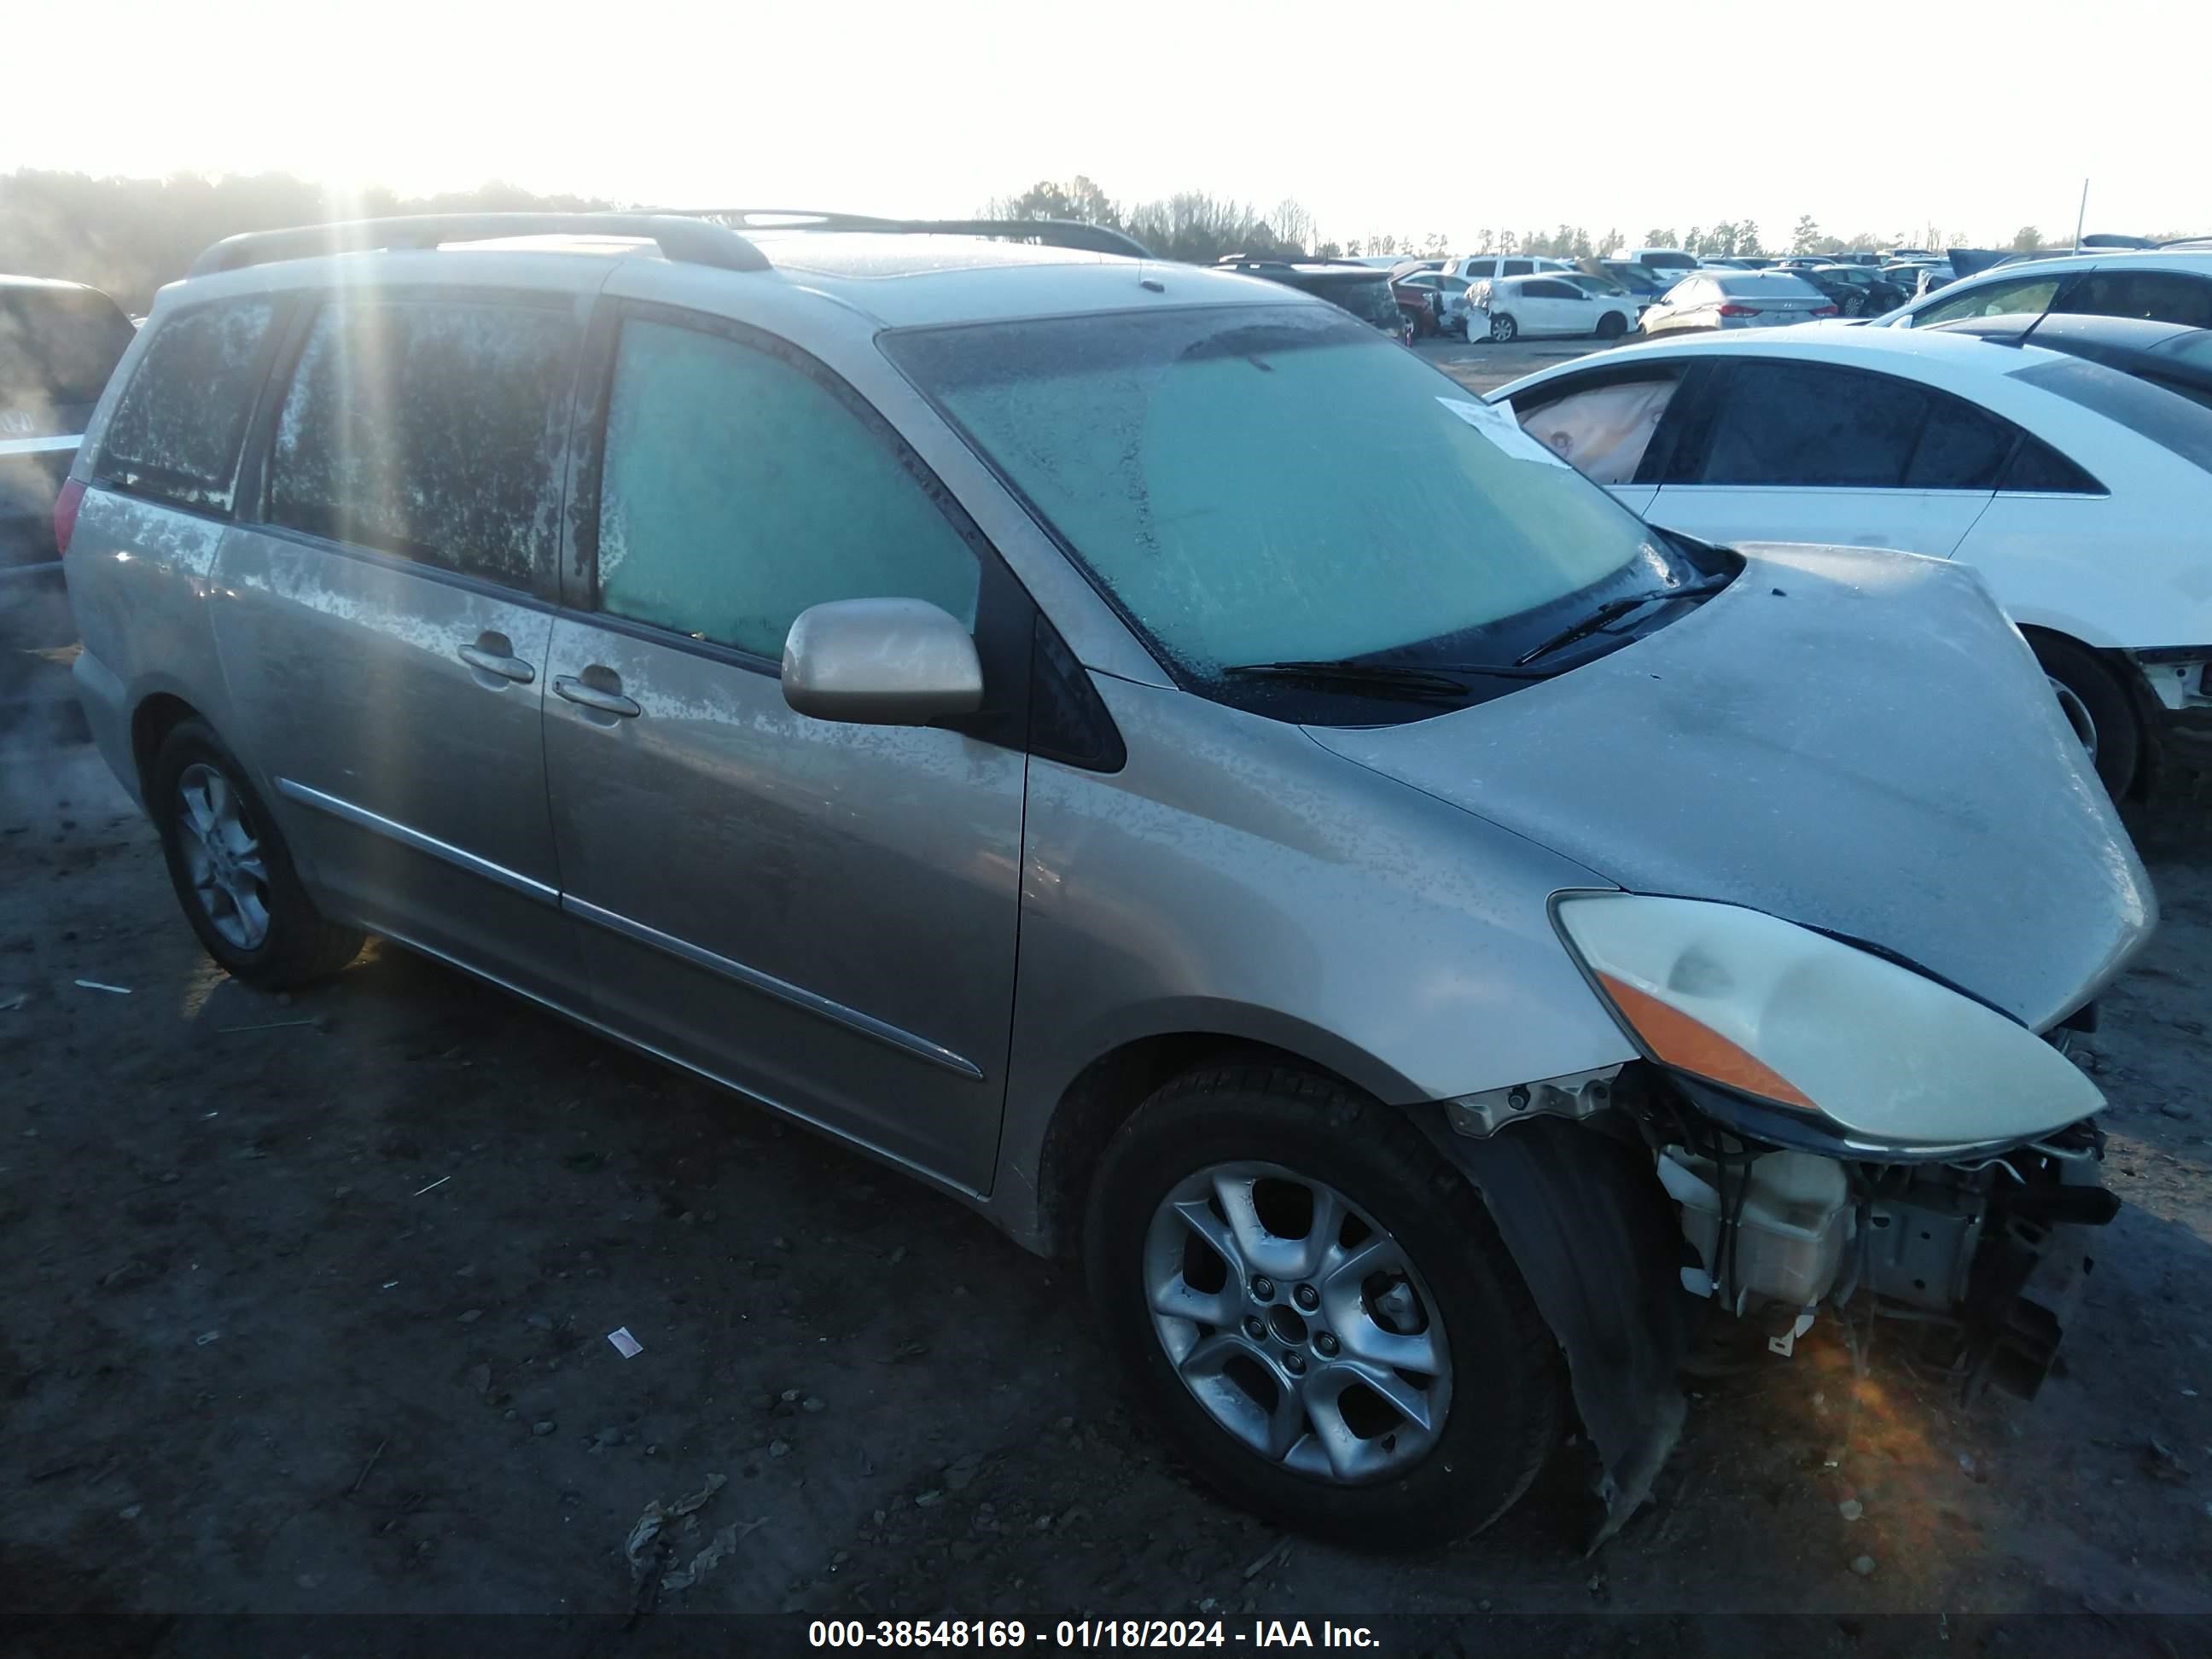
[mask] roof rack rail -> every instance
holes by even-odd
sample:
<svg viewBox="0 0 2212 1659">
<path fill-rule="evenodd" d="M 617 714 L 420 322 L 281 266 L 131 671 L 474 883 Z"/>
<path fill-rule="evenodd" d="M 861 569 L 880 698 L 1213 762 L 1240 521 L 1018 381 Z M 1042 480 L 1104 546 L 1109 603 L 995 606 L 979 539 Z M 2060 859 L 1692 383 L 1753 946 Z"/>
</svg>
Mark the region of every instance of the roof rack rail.
<svg viewBox="0 0 2212 1659">
<path fill-rule="evenodd" d="M 866 232 L 881 234 L 961 235 L 1032 241 L 1041 245 L 1155 260 L 1159 258 L 1141 241 L 1126 233 L 1107 226 L 1052 218 L 893 219 L 842 211 L 799 209 L 732 207 L 668 210 L 686 217 L 727 226 L 732 229 Z"/>
<path fill-rule="evenodd" d="M 551 234 L 632 237 L 654 241 L 669 260 L 748 272 L 769 270 L 771 264 L 756 246 L 732 228 L 696 217 L 653 213 L 586 212 L 484 212 L 416 216 L 338 222 L 236 234 L 216 242 L 200 253 L 187 273 L 188 279 L 276 261 L 374 250 L 433 248 L 443 244 Z"/>
</svg>

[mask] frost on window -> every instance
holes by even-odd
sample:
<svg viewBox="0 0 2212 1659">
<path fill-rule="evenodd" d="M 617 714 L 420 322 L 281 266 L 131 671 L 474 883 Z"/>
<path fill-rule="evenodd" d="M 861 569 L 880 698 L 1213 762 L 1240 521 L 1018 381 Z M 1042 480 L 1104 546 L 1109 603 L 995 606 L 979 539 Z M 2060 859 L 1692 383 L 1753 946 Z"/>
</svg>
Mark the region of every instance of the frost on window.
<svg viewBox="0 0 2212 1659">
<path fill-rule="evenodd" d="M 780 657 L 792 622 L 810 605 L 850 598 L 915 598 L 932 602 L 973 628 L 981 574 L 975 555 L 896 453 L 820 382 L 784 359 L 718 337 L 658 324 L 631 322 L 623 327 L 610 404 L 599 524 L 599 590 L 603 611 L 774 659 Z"/>
<path fill-rule="evenodd" d="M 1562 598 L 1640 557 L 1643 525 L 1569 469 L 1508 446 L 1451 412 L 1460 388 L 1362 326 L 1321 307 L 1220 307 L 897 334 L 887 343 L 896 358 L 1051 526 L 1097 582 L 1172 659 L 1200 672 L 1231 665 L 1386 652 L 1485 626 Z"/>
<path fill-rule="evenodd" d="M 276 523 L 518 586 L 551 562 L 565 465 L 567 411 L 577 339 L 567 311 L 465 302 L 342 300 L 325 306 L 314 321 L 279 413 L 270 464 L 270 516 Z"/>
<path fill-rule="evenodd" d="M 140 362 L 110 420 L 97 471 L 102 479 L 128 492 L 203 511 L 229 510 L 240 441 L 262 373 L 262 349 L 275 316 L 270 302 L 257 301 L 209 305 L 172 314 L 156 324 Z"/>
</svg>

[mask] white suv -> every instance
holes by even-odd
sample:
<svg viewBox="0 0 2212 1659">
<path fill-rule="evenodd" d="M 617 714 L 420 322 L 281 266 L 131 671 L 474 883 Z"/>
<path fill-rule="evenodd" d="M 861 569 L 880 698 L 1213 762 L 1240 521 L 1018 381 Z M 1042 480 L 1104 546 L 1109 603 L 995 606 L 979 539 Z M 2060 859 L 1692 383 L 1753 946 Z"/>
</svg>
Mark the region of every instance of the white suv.
<svg viewBox="0 0 2212 1659">
<path fill-rule="evenodd" d="M 2043 312 L 2136 318 L 2194 327 L 2212 327 L 2212 249 L 2198 248 L 2057 256 L 2002 265 L 1924 295 L 1882 320 L 1884 326 L 1916 327 L 1994 315 Z"/>
</svg>

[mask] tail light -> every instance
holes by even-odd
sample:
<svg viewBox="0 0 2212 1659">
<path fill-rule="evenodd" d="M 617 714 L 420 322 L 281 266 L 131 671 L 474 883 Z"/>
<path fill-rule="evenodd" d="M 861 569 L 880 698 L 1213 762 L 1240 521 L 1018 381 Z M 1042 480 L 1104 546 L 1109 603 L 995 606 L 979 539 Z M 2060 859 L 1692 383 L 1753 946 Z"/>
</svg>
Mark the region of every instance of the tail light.
<svg viewBox="0 0 2212 1659">
<path fill-rule="evenodd" d="M 1832 317 L 1840 314 L 1838 307 L 1832 303 L 1816 307 L 1811 311 L 1810 315 L 1815 317 Z"/>
<path fill-rule="evenodd" d="M 58 551 L 65 554 L 70 544 L 86 486 L 82 481 L 72 478 L 64 481 L 56 496 L 52 516 L 53 528 Z"/>
<path fill-rule="evenodd" d="M 1730 303 L 1721 305 L 1717 313 L 1723 318 L 1738 318 L 1759 315 L 1758 308 L 1754 307 Z"/>
</svg>

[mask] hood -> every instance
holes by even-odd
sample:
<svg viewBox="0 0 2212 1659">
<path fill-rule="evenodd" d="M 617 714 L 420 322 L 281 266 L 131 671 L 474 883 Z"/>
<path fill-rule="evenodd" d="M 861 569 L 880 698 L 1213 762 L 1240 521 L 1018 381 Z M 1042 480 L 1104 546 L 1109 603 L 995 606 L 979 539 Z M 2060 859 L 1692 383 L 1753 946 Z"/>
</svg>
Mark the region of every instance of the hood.
<svg viewBox="0 0 2212 1659">
<path fill-rule="evenodd" d="M 1843 549 L 1759 545 L 1736 581 L 1686 617 L 1561 677 L 1455 713 L 1389 728 L 1308 728 L 1330 750 L 1527 836 L 1631 890 L 1731 902 L 1892 952 L 2042 1030 L 2093 996 L 2150 934 L 2157 912 L 2147 875 L 2027 647 L 1970 568 L 1929 558 Z"/>
</svg>

